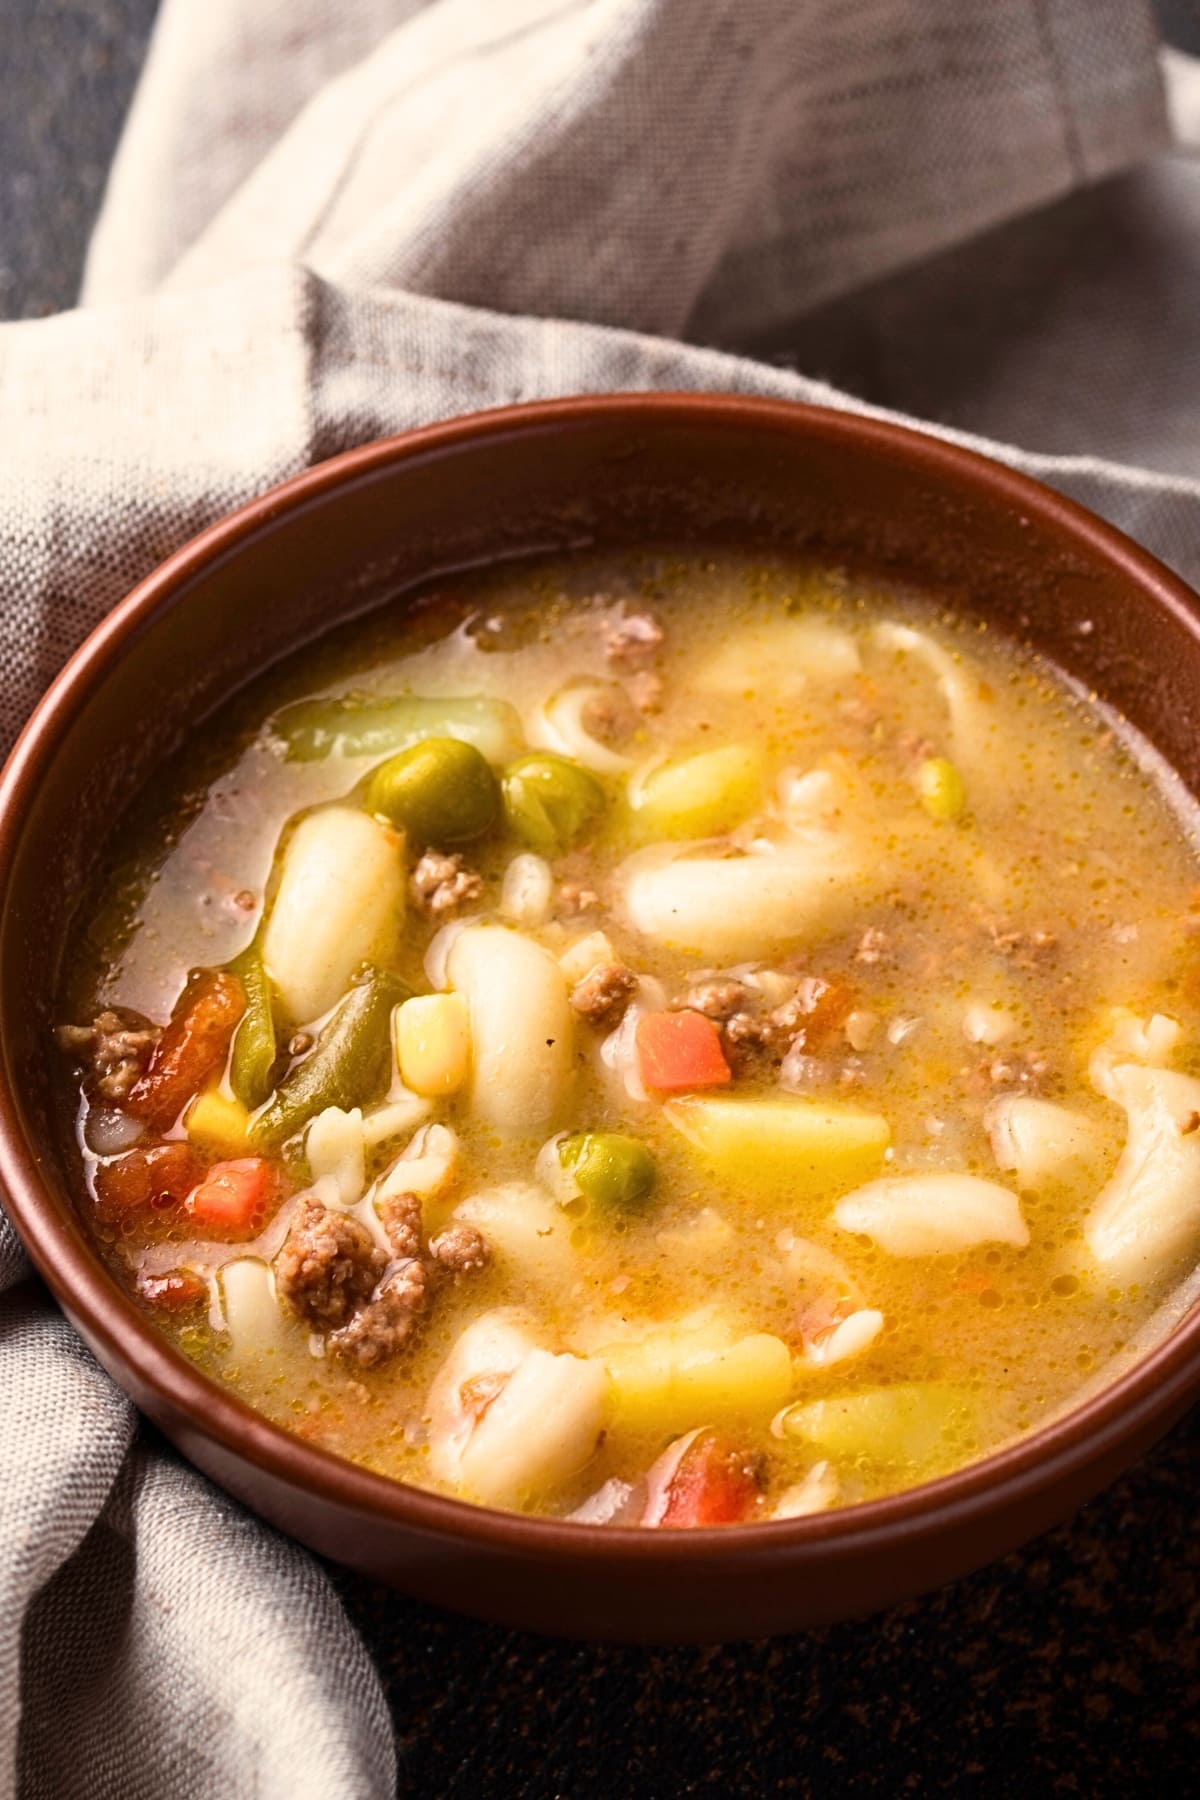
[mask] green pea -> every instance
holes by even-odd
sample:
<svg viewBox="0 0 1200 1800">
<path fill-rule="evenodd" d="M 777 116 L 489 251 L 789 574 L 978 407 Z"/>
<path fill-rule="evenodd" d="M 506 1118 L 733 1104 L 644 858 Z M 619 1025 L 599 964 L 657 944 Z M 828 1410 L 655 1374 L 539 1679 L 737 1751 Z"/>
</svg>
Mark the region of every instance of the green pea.
<svg viewBox="0 0 1200 1800">
<path fill-rule="evenodd" d="M 565 1137 L 559 1144 L 558 1154 L 561 1166 L 572 1175 L 582 1195 L 597 1205 L 622 1211 L 641 1211 L 648 1202 L 656 1184 L 656 1165 L 650 1153 L 638 1139 L 621 1134 L 600 1132 L 582 1132 Z"/>
<path fill-rule="evenodd" d="M 271 984 L 265 970 L 260 948 L 255 940 L 230 965 L 230 972 L 239 977 L 246 995 L 246 1010 L 237 1027 L 233 1042 L 229 1076 L 235 1096 L 248 1108 L 258 1107 L 271 1092 L 273 1071 L 278 1055 Z"/>
<path fill-rule="evenodd" d="M 561 854 L 604 812 L 607 795 L 593 774 L 566 758 L 549 752 L 536 752 L 520 758 L 506 767 L 501 782 L 505 821 L 511 833 L 531 849 L 548 856 Z"/>
<path fill-rule="evenodd" d="M 274 1147 L 295 1135 L 314 1115 L 332 1105 L 346 1109 L 377 1099 L 388 1085 L 391 1067 L 391 1015 L 394 1007 L 410 996 L 411 990 L 397 976 L 370 966 L 361 982 L 350 989 L 338 1005 L 309 1054 L 289 1070 L 268 1102 L 251 1122 L 251 1135 L 257 1146 Z"/>
<path fill-rule="evenodd" d="M 383 762 L 368 776 L 363 799 L 368 810 L 404 830 L 414 842 L 442 845 L 460 843 L 481 835 L 494 823 L 498 809 L 497 782 L 485 758 L 476 747 L 449 736 L 427 738 Z"/>
<path fill-rule="evenodd" d="M 485 696 L 439 698 L 407 695 L 379 698 L 351 697 L 300 701 L 281 710 L 271 721 L 271 733 L 282 742 L 288 761 L 317 761 L 334 754 L 350 757 L 386 755 L 431 737 L 451 737 L 474 745 L 491 763 L 502 763 L 517 753 L 523 741 L 520 716 L 509 702 Z"/>
<path fill-rule="evenodd" d="M 944 757 L 925 759 L 920 765 L 917 774 L 918 790 L 922 804 L 929 815 L 936 820 L 947 821 L 956 819 L 962 815 L 966 805 L 965 789 L 960 773 L 952 762 Z"/>
</svg>

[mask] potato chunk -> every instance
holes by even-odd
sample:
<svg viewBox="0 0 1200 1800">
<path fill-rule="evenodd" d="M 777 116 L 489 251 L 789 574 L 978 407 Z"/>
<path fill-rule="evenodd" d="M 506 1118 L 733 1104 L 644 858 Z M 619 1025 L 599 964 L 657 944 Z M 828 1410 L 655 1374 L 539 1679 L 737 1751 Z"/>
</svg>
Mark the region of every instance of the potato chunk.
<svg viewBox="0 0 1200 1800">
<path fill-rule="evenodd" d="M 828 1456 L 849 1459 L 865 1457 L 876 1463 L 905 1467 L 915 1476 L 958 1461 L 971 1447 L 977 1424 L 978 1402 L 969 1390 L 943 1382 L 906 1382 L 801 1404 L 789 1408 L 781 1422 L 785 1436 L 801 1438 Z"/>
<path fill-rule="evenodd" d="M 797 1192 L 834 1191 L 877 1171 L 891 1137 L 888 1122 L 880 1115 L 847 1106 L 831 1105 L 795 1096 L 751 1097 L 690 1095 L 670 1101 L 664 1107 L 664 1116 L 718 1173 L 730 1179 L 777 1183 Z"/>
<path fill-rule="evenodd" d="M 749 1412 L 771 1413 L 786 1401 L 792 1384 L 792 1361 L 785 1343 L 771 1334 L 757 1333 L 735 1340 L 728 1328 L 718 1323 L 705 1327 L 682 1326 L 650 1334 L 642 1339 L 614 1344 L 596 1353 L 610 1375 L 619 1424 L 670 1431 L 683 1429 L 699 1421 L 740 1420 Z"/>
</svg>

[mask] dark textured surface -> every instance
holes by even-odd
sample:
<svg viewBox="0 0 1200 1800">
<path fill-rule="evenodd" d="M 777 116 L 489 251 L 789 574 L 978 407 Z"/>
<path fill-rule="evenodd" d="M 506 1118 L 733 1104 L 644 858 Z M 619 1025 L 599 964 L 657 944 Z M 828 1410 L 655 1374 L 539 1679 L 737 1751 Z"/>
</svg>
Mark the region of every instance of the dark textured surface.
<svg viewBox="0 0 1200 1800">
<path fill-rule="evenodd" d="M 870 1620 L 767 1645 L 664 1651 L 597 1649 L 542 1641 L 443 1615 L 334 1571 L 334 1580 L 381 1666 L 398 1721 L 403 1790 L 445 1800 L 519 1795 L 541 1800 L 690 1795 L 1107 1795 L 1200 1793 L 1200 1549 L 1193 1523 L 1200 1466 L 1200 1423 L 1193 1418 L 1146 1462 L 1066 1527 L 953 1588 Z M 0 114 L 0 316 L 33 316 L 73 302 L 86 238 L 155 7 L 154 0 L 0 0 L 0 62 L 7 96 Z M 1183 38 L 1192 0 L 1167 7 Z"/>
<path fill-rule="evenodd" d="M 0 67 L 5 91 L 0 113 L 0 317 L 34 317 L 72 305 L 77 295 L 88 232 L 99 208 L 107 170 L 144 53 L 145 41 L 157 9 L 157 0 L 0 0 Z"/>
<path fill-rule="evenodd" d="M 379 1660 L 397 1721 L 405 1791 L 452 1800 L 581 1800 L 593 1796 L 841 1795 L 1130 1796 L 1160 1784 L 1172 1797 L 1200 1793 L 1200 1546 L 1192 1524 L 1200 1447 L 1200 1420 L 1194 1416 L 1158 1452 L 1065 1527 L 950 1588 L 872 1619 L 773 1642 L 713 1648 L 641 1650 L 561 1644 L 447 1617 L 333 1571 L 346 1603 Z"/>
<path fill-rule="evenodd" d="M 532 1800 L 581 1800 L 593 1796 L 842 1795 L 1129 1796 L 1159 1784 L 1173 1797 L 1200 1793 L 1200 1544 L 1193 1529 L 1200 1421 L 1193 1417 L 1164 1447 L 1066 1527 L 949 1589 L 871 1619 L 772 1643 L 650 1651 L 553 1643 L 449 1617 L 384 1594 L 355 1578 L 334 1575 L 345 1601 L 377 1655 L 395 1711 L 407 1790 L 445 1800 L 485 1800 L 518 1794 Z"/>
</svg>

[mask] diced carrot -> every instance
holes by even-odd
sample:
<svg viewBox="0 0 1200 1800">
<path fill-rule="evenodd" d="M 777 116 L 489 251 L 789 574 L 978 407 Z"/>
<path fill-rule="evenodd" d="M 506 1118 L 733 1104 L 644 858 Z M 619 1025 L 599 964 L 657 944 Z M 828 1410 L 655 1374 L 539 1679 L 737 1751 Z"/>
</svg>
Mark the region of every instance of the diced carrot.
<svg viewBox="0 0 1200 1800">
<path fill-rule="evenodd" d="M 636 1021 L 636 1044 L 642 1081 L 647 1088 L 663 1092 L 680 1092 L 727 1084 L 732 1078 L 716 1025 L 706 1015 L 690 1010 L 643 1013 Z"/>
<path fill-rule="evenodd" d="M 134 1214 L 142 1214 L 148 1222 L 158 1213 L 174 1213 L 203 1176 L 203 1164 L 187 1142 L 170 1142 L 131 1150 L 115 1160 L 100 1165 L 96 1170 L 95 1189 L 98 1205 L 103 1214 L 113 1222 L 126 1221 Z"/>
<path fill-rule="evenodd" d="M 718 1526 L 742 1522 L 750 1515 L 759 1496 L 759 1485 L 747 1455 L 740 1453 L 710 1429 L 699 1432 L 685 1450 L 651 1516 L 642 1521 L 661 1528 L 681 1529 Z"/>
<path fill-rule="evenodd" d="M 185 1311 L 197 1305 L 206 1298 L 208 1289 L 204 1280 L 193 1272 L 186 1270 L 174 1270 L 159 1276 L 144 1274 L 139 1277 L 136 1285 L 139 1296 L 149 1304 L 159 1309 L 173 1313 Z"/>
<path fill-rule="evenodd" d="M 246 997 L 241 981 L 229 972 L 206 970 L 190 977 L 145 1071 L 131 1090 L 123 1109 L 158 1130 L 167 1130 L 179 1117 L 187 1104 L 224 1064 L 234 1030 L 245 1011 Z"/>
<path fill-rule="evenodd" d="M 186 1208 L 195 1223 L 207 1231 L 231 1238 L 246 1238 L 256 1236 L 265 1226 L 270 1206 L 279 1191 L 279 1172 L 276 1164 L 264 1158 L 253 1157 L 214 1163 L 204 1179 L 187 1197 Z"/>
</svg>

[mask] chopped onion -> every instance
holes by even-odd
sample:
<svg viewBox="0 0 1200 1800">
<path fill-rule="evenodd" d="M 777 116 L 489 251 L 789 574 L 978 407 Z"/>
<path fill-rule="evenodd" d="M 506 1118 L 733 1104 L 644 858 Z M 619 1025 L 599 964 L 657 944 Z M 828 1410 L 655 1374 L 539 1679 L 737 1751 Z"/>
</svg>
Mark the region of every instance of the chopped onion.
<svg viewBox="0 0 1200 1800">
<path fill-rule="evenodd" d="M 805 1344 L 804 1359 L 811 1366 L 821 1368 L 834 1365 L 859 1354 L 872 1344 L 884 1325 L 884 1316 L 879 1310 L 863 1308 L 851 1313 L 818 1339 Z"/>
<path fill-rule="evenodd" d="M 615 1478 L 610 1479 L 571 1513 L 566 1515 L 568 1522 L 603 1526 L 622 1522 L 627 1515 L 636 1511 L 634 1485 Z"/>
<path fill-rule="evenodd" d="M 780 1495 L 773 1510 L 772 1517 L 778 1520 L 809 1516 L 829 1509 L 836 1503 L 841 1487 L 836 1471 L 828 1461 L 822 1461 L 813 1465 L 801 1480 L 788 1488 Z M 775 1435 L 783 1436 L 782 1430 Z"/>
<path fill-rule="evenodd" d="M 685 1455 L 705 1428 L 700 1427 L 673 1441 L 653 1465 L 646 1476 L 646 1500 L 640 1523 L 646 1526 L 654 1526 L 660 1523 L 668 1503 L 671 1484 Z"/>
<path fill-rule="evenodd" d="M 117 1109 L 105 1106 L 89 1105 L 84 1121 L 83 1132 L 86 1148 L 101 1158 L 115 1155 L 132 1147 L 143 1135 L 144 1127 L 142 1123 Z"/>
<path fill-rule="evenodd" d="M 600 1043 L 599 1054 L 602 1063 L 618 1077 L 628 1097 L 641 1104 L 648 1104 L 650 1097 L 642 1082 L 636 1044 L 636 1030 L 638 1017 L 644 1012 L 661 1010 L 666 1004 L 666 994 L 662 984 L 651 978 L 642 977 L 634 998 L 628 1006 L 619 1026 Z"/>
</svg>

